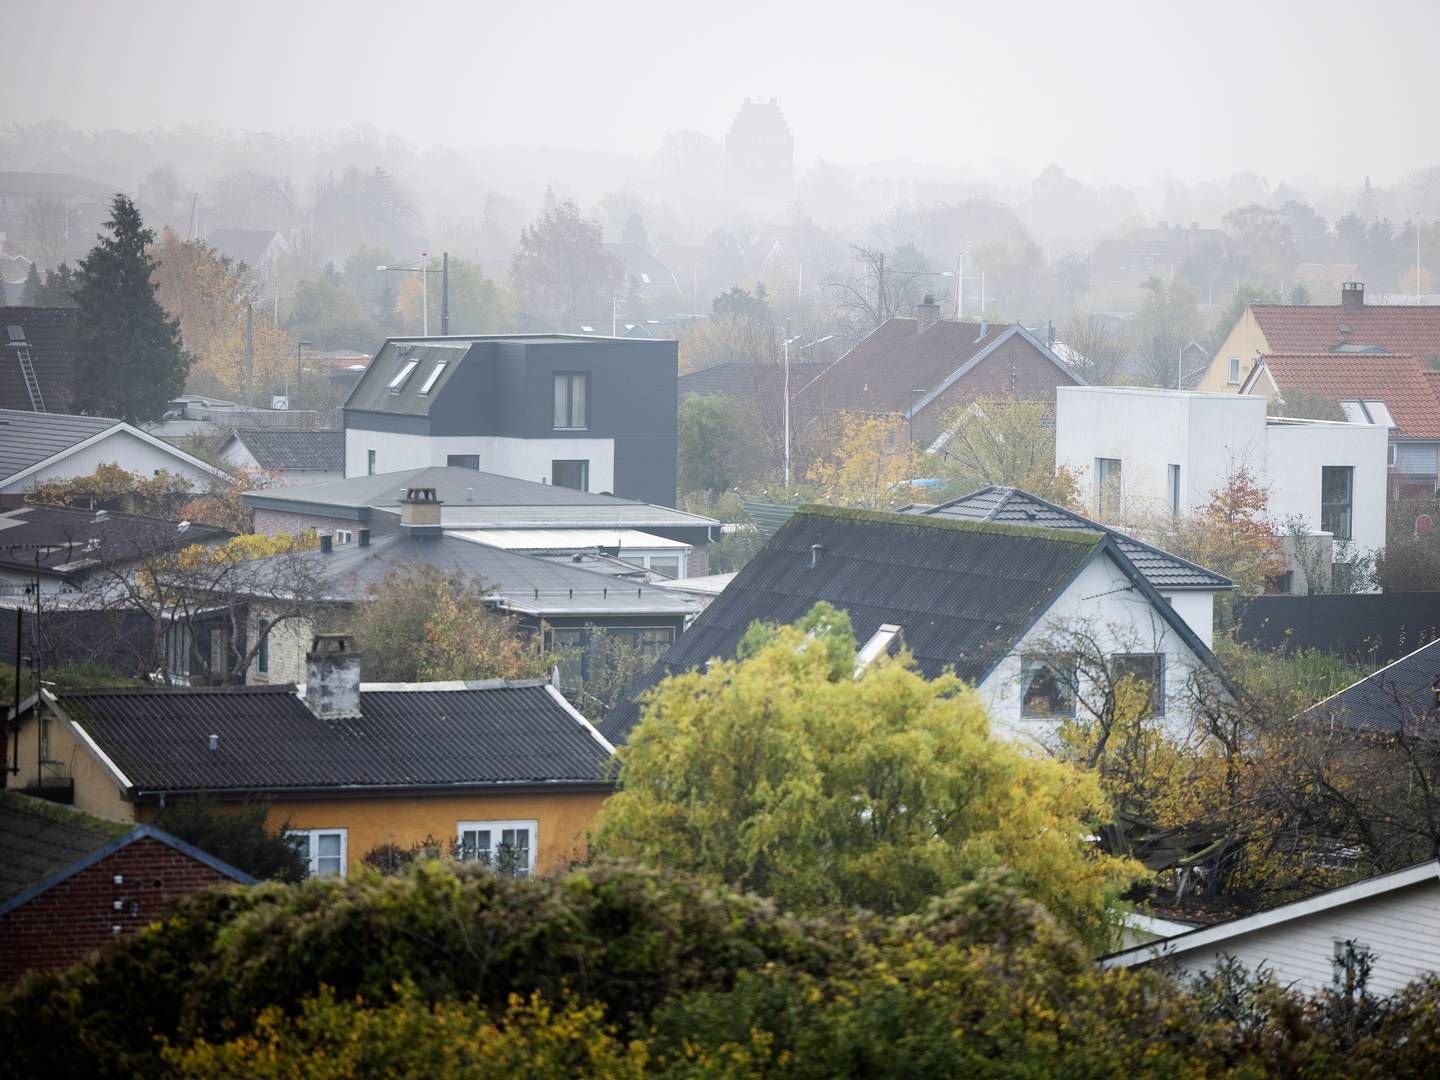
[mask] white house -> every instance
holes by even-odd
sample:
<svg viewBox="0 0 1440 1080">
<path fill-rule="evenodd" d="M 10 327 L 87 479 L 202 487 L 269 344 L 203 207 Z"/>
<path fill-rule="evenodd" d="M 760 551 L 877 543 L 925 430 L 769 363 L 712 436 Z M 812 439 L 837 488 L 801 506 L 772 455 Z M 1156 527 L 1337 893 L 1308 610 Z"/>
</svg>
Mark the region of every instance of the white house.
<svg viewBox="0 0 1440 1080">
<path fill-rule="evenodd" d="M 1266 417 L 1266 401 L 1259 397 L 1140 388 L 1076 386 L 1057 391 L 1056 464 L 1077 474 L 1087 504 L 1100 519 L 1142 525 L 1160 514 L 1179 514 L 1205 505 L 1236 468 L 1248 468 L 1269 491 L 1269 516 L 1278 525 L 1298 517 L 1322 543 L 1335 542 L 1337 561 L 1347 546 L 1356 555 L 1381 550 L 1385 545 L 1388 433 L 1384 426 Z"/>
<path fill-rule="evenodd" d="M 342 479 L 344 472 L 344 432 L 336 430 L 236 430 L 231 431 L 218 446 L 217 455 L 231 467 L 259 470 L 272 474 L 277 483 L 286 485 L 316 483 Z"/>
<path fill-rule="evenodd" d="M 1362 955 L 1372 964 L 1368 992 L 1386 996 L 1417 979 L 1440 971 L 1440 864 L 1435 860 L 1360 881 L 1266 911 L 1193 930 L 1118 952 L 1102 959 L 1105 967 L 1137 967 L 1151 965 L 1183 979 L 1215 968 L 1224 957 L 1234 958 L 1251 971 L 1262 968 L 1273 973 L 1279 983 L 1308 993 L 1331 987 L 1343 988 L 1355 972 Z"/>
</svg>

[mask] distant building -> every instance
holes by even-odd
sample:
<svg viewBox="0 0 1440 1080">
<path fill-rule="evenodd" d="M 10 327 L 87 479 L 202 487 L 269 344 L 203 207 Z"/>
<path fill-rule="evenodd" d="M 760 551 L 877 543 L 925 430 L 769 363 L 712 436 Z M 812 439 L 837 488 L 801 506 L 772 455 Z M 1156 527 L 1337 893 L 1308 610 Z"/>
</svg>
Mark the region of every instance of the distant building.
<svg viewBox="0 0 1440 1080">
<path fill-rule="evenodd" d="M 269 430 L 233 430 L 218 446 L 216 454 L 231 467 L 256 469 L 271 473 L 283 484 L 307 484 L 342 479 L 344 471 L 344 433 L 339 431 Z"/>
<path fill-rule="evenodd" d="M 1219 255 L 1228 251 L 1229 238 L 1222 230 L 1203 228 L 1193 221 L 1188 228 L 1161 221 L 1157 226 L 1136 228 L 1125 234 L 1106 238 L 1097 245 L 1090 256 L 1088 290 L 1092 307 L 1103 310 L 1131 311 L 1144 297 L 1143 283 L 1153 276 L 1168 281 L 1183 275 L 1188 259 Z M 1202 303 L 1208 299 L 1202 294 Z"/>
<path fill-rule="evenodd" d="M 109 214 L 109 203 L 119 188 L 69 173 L 0 171 L 0 228 L 11 251 L 25 256 L 38 264 L 42 271 L 52 269 L 63 261 L 73 262 L 89 251 Z"/>
<path fill-rule="evenodd" d="M 271 229 L 212 229 L 206 233 L 206 242 L 221 254 L 247 267 L 251 281 L 259 285 L 266 285 L 273 281 L 278 262 L 290 254 L 290 245 L 281 232 Z"/>
<path fill-rule="evenodd" d="M 776 100 L 772 98 L 765 104 L 746 97 L 725 138 L 726 186 L 728 196 L 747 207 L 763 212 L 775 213 L 784 209 L 794 198 L 794 138 Z"/>
</svg>

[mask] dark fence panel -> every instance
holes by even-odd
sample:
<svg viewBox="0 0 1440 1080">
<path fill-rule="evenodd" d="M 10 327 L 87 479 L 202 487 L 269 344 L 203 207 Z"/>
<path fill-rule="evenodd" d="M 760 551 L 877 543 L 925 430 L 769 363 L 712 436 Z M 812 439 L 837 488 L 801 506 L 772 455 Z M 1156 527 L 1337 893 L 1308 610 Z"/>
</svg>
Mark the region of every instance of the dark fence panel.
<svg viewBox="0 0 1440 1080">
<path fill-rule="evenodd" d="M 1354 662 L 1373 667 L 1383 666 L 1440 637 L 1440 592 L 1395 592 L 1371 594 L 1299 596 L 1260 596 L 1235 599 L 1236 638 L 1243 643 L 1271 650 L 1317 649 L 1342 655 Z"/>
</svg>

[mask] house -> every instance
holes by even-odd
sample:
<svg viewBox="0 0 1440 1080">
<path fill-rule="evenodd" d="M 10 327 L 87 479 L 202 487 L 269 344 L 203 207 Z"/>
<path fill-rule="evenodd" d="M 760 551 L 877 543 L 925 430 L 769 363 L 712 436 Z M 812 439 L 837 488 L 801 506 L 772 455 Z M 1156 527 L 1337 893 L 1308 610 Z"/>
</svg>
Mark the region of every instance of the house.
<svg viewBox="0 0 1440 1080">
<path fill-rule="evenodd" d="M 72 344 L 74 308 L 7 307 L 0 314 L 0 322 L 5 326 L 5 337 L 0 340 L 0 409 L 65 414 L 71 403 L 71 382 L 74 363 Z"/>
<path fill-rule="evenodd" d="M 430 566 L 444 573 L 482 579 L 491 591 L 486 601 L 492 610 L 515 617 L 523 632 L 544 635 L 544 647 L 572 649 L 577 653 L 560 664 L 562 686 L 573 689 L 587 673 L 594 630 L 628 637 L 643 654 L 658 658 L 704 605 L 700 598 L 654 585 L 633 548 L 630 563 L 606 550 L 572 551 L 568 546 L 556 558 L 521 552 L 481 530 L 449 530 L 442 525 L 443 505 L 432 488 L 414 487 L 402 502 L 398 529 L 374 537 L 362 526 L 351 543 L 336 545 L 324 534 L 320 549 L 305 556 L 320 581 L 326 603 L 343 608 L 361 601 L 368 586 L 378 583 L 396 568 Z M 304 645 L 311 635 L 307 620 L 296 620 L 271 630 L 266 648 L 257 653 L 246 680 L 251 683 L 298 681 L 303 674 Z M 663 557 L 678 569 L 683 554 L 671 547 L 649 556 L 652 568 Z M 509 539 L 520 547 L 545 541 L 539 538 Z"/>
<path fill-rule="evenodd" d="M 1192 930 L 1103 957 L 1101 963 L 1108 968 L 1152 967 L 1183 979 L 1213 970 L 1226 958 L 1234 958 L 1252 972 L 1263 968 L 1280 983 L 1307 994 L 1329 989 L 1350 992 L 1363 959 L 1371 964 L 1367 992 L 1378 997 L 1393 994 L 1409 983 L 1440 970 L 1440 863 L 1432 861 L 1360 881 L 1262 912 Z"/>
<path fill-rule="evenodd" d="M 940 306 L 927 296 L 912 318 L 892 317 L 793 394 L 797 426 L 840 412 L 904 418 L 913 438 L 927 445 L 944 432 L 946 420 L 957 406 L 984 399 L 1014 398 L 1054 403 L 1056 387 L 1080 385 L 1084 381 L 1027 329 L 1017 324 L 1005 327 L 940 319 Z"/>
<path fill-rule="evenodd" d="M 1206 392 L 1238 392 L 1261 355 L 1283 354 L 1352 353 L 1385 353 L 1414 356 L 1424 362 L 1440 356 L 1440 306 L 1366 304 L 1364 283 L 1351 281 L 1343 285 L 1339 305 L 1305 305 L 1249 304 L 1218 350 L 1196 388 Z"/>
<path fill-rule="evenodd" d="M 342 479 L 344 475 L 344 433 L 339 431 L 275 430 L 244 430 L 234 429 L 223 439 L 216 449 L 217 456 L 231 467 L 263 471 L 271 474 L 283 485 L 314 483 Z"/>
<path fill-rule="evenodd" d="M 1440 472 L 1440 399 L 1431 370 L 1413 355 L 1335 353 L 1261 354 L 1242 384 L 1239 393 L 1266 397 L 1267 401 L 1285 403 L 1287 393 L 1293 401 L 1304 395 L 1338 402 L 1349 423 L 1382 425 L 1389 433 L 1389 485 L 1393 495 L 1433 495 Z"/>
<path fill-rule="evenodd" d="M 175 900 L 211 886 L 231 883 L 254 884 L 253 877 L 153 826 L 122 824 L 14 791 L 0 790 L 0 987 L 28 972 L 63 968 L 77 962 L 110 941 L 127 936 L 160 919 Z"/>
<path fill-rule="evenodd" d="M 229 474 L 124 421 L 108 418 L 0 409 L 0 506 L 21 504 L 26 493 L 49 481 L 92 475 L 101 465 L 112 464 L 145 479 L 163 472 L 188 480 L 198 488 L 230 482 Z"/>
<path fill-rule="evenodd" d="M 752 623 L 792 624 L 822 600 L 849 613 L 857 639 L 870 651 L 893 652 L 902 643 L 927 678 L 950 669 L 980 690 L 997 732 L 1046 742 L 1077 707 L 1073 672 L 1054 671 L 1050 639 L 1068 629 L 1090 632 L 1112 660 L 1152 684 L 1154 711 L 1179 727 L 1188 719 L 1185 693 L 1192 676 L 1220 670 L 1208 646 L 1155 588 L 1109 533 L 1068 528 L 1042 528 L 914 514 L 872 512 L 810 506 L 794 513 L 633 690 L 636 695 L 670 673 L 694 669 L 716 657 L 731 658 Z M 601 728 L 611 741 L 623 741 L 640 714 L 633 700 L 609 714 Z"/>
<path fill-rule="evenodd" d="M 1332 551 L 1337 568 L 1361 554 L 1384 549 L 1386 524 L 1387 429 L 1379 426 L 1266 417 L 1267 402 L 1261 397 L 1125 387 L 1061 387 L 1057 396 L 1056 463 L 1078 476 L 1083 498 L 1098 519 L 1140 524 L 1157 516 L 1176 515 L 1207 505 L 1213 491 L 1223 488 L 1235 468 L 1246 467 L 1269 491 L 1269 516 L 1279 526 L 1297 518 L 1317 552 Z M 1276 583 L 1280 591 L 1306 591 L 1304 560 L 1293 550 L 1288 582 Z"/>
<path fill-rule="evenodd" d="M 1217 593 L 1233 589 L 1230 579 L 1019 489 L 992 485 L 940 505 L 906 508 L 910 512 L 942 519 L 999 523 L 1032 528 L 1089 531 L 1107 535 L 1208 648 L 1213 644 L 1214 600 Z"/>
<path fill-rule="evenodd" d="M 238 263 L 244 264 L 250 272 L 250 280 L 256 284 L 266 284 L 273 280 L 278 262 L 291 253 L 291 246 L 282 233 L 272 229 L 239 229 L 224 228 L 207 230 L 206 242 L 222 255 Z"/>
<path fill-rule="evenodd" d="M 603 492 L 671 507 L 676 498 L 676 382 L 678 343 L 668 340 L 591 338 L 580 335 L 539 334 L 490 337 L 394 338 L 386 341 L 344 405 L 345 476 L 352 477 L 434 466 L 460 466 L 593 493 Z"/>
<path fill-rule="evenodd" d="M 149 823 L 164 804 L 205 795 L 224 804 L 264 798 L 271 828 L 287 827 L 308 856 L 311 874 L 345 876 L 382 844 L 408 848 L 431 838 L 456 845 L 461 859 L 491 859 L 508 851 L 513 873 L 551 873 L 584 855 L 586 829 L 614 784 L 609 771 L 613 748 L 552 686 L 536 680 L 389 684 L 361 681 L 363 658 L 342 634 L 318 636 L 306 658 L 306 685 L 76 691 L 44 696 L 43 706 L 25 713 L 19 728 L 21 783 L 37 786 L 36 753 L 52 767 L 45 783 L 69 780 L 77 809 L 127 823 Z"/>
<path fill-rule="evenodd" d="M 667 314 L 679 310 L 682 303 L 682 294 L 675 277 L 668 268 L 640 244 L 631 242 L 606 242 L 601 245 L 603 252 L 615 259 L 623 269 L 622 296 L 635 295 L 648 309 L 654 308 L 656 313 L 663 311 Z"/>
<path fill-rule="evenodd" d="M 69 173 L 30 171 L 0 171 L 0 233 L 4 234 L 9 248 L 27 256 L 43 270 L 52 269 L 62 261 L 74 261 L 87 253 L 108 216 L 111 199 L 120 188 Z"/>
<path fill-rule="evenodd" d="M 718 521 L 672 508 L 454 466 L 415 469 L 328 482 L 249 491 L 242 498 L 254 511 L 254 531 L 270 535 L 301 532 L 308 528 L 333 534 L 337 547 L 355 540 L 359 528 L 368 528 L 375 537 L 398 530 L 407 492 L 416 487 L 434 490 L 445 530 L 465 532 L 478 541 L 493 533 L 500 547 L 511 541 L 501 534 L 514 530 L 554 532 L 554 538 L 535 541 L 531 548 L 554 554 L 589 551 L 595 531 L 606 534 L 604 548 L 616 547 L 621 558 L 635 558 L 648 567 L 647 556 L 673 550 L 664 540 L 685 545 L 685 559 L 674 576 L 682 578 L 708 574 L 708 543 L 721 527 Z"/>
<path fill-rule="evenodd" d="M 1200 227 L 1197 221 L 1187 227 L 1162 221 L 1156 225 L 1136 228 L 1124 234 L 1101 239 L 1088 259 L 1088 291 L 1092 305 L 1101 310 L 1133 310 L 1144 297 L 1144 283 L 1153 276 L 1168 281 L 1184 274 L 1192 260 L 1217 264 L 1223 261 L 1229 249 L 1229 238 L 1223 230 Z"/>
</svg>

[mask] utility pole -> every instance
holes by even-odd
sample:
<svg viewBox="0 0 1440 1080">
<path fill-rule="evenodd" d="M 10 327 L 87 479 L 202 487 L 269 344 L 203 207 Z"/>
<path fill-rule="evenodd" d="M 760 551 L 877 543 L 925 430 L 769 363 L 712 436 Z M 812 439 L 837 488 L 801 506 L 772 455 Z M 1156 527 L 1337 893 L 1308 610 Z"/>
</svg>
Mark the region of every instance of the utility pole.
<svg viewBox="0 0 1440 1080">
<path fill-rule="evenodd" d="M 442 336 L 449 336 L 448 275 L 448 252 L 442 252 L 442 263 L 441 332 Z"/>
<path fill-rule="evenodd" d="M 783 408 L 783 438 L 784 486 L 788 492 L 791 481 L 791 429 L 790 372 L 789 354 L 791 339 L 789 332 L 790 324 L 787 318 L 783 354 L 784 369 L 783 390 L 784 395 Z"/>
<path fill-rule="evenodd" d="M 420 254 L 420 268 L 422 288 L 422 336 L 428 337 L 428 253 L 422 250 Z"/>
<path fill-rule="evenodd" d="M 246 312 L 246 404 L 253 406 L 253 305 L 247 301 Z"/>
</svg>

